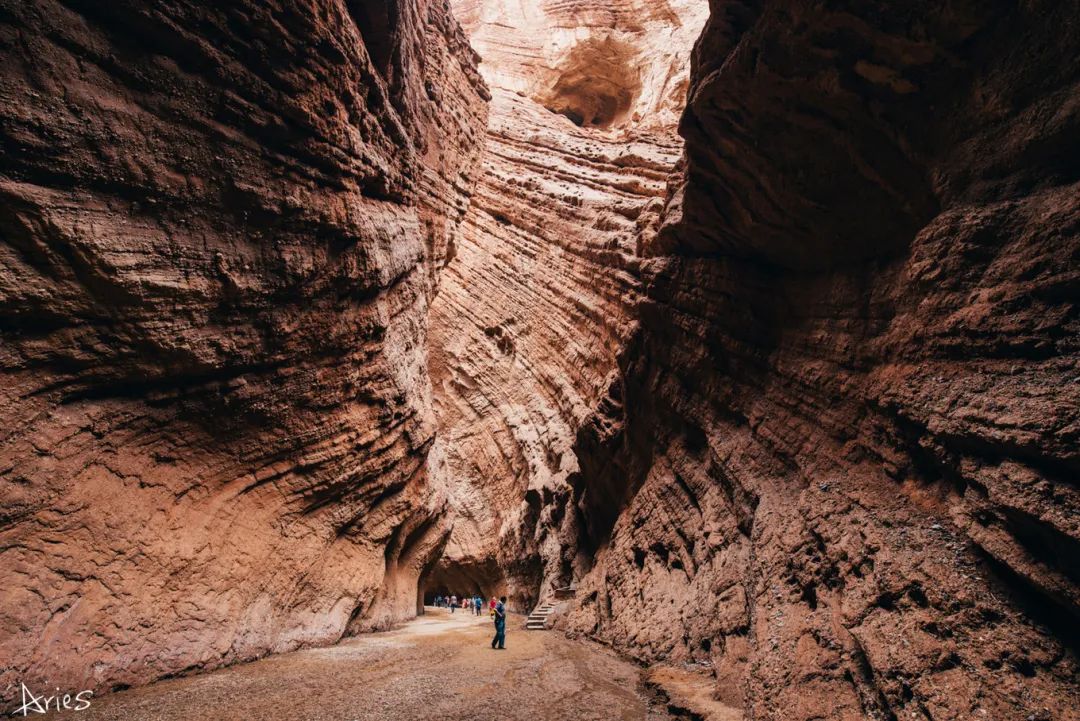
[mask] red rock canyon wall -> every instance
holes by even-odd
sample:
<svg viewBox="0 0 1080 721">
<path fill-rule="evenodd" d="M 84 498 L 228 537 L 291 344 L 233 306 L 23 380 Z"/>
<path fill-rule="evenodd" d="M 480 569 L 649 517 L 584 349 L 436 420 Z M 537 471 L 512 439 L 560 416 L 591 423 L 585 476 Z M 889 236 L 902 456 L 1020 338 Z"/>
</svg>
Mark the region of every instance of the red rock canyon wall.
<svg viewBox="0 0 1080 721">
<path fill-rule="evenodd" d="M 648 662 L 693 665 L 734 717 L 753 719 L 1077 719 L 1080 603 L 1079 380 L 1080 5 L 1065 3 L 796 2 L 792 0 L 454 2 L 475 54 L 442 2 L 283 0 L 229 4 L 0 0 L 0 230 L 0 364 L 3 368 L 0 512 L 0 686 L 27 679 L 102 690 L 334 639 L 415 613 L 416 589 L 508 591 L 519 609 L 573 581 L 578 593 L 560 623 Z"/>
<path fill-rule="evenodd" d="M 0 196 L 0 404 L 5 425 L 0 446 L 0 628 L 0 685 L 9 699 L 16 681 L 101 690 L 337 638 L 415 613 L 417 579 L 445 543 L 444 495 L 427 476 L 427 455 L 436 430 L 426 366 L 426 319 L 438 272 L 464 213 L 488 96 L 464 36 L 442 3 L 419 0 L 286 0 L 234 3 L 7 0 L 0 4 Z"/>
<path fill-rule="evenodd" d="M 1076 3 L 715 2 L 695 54 L 688 107 L 680 125 L 688 156 L 684 182 L 670 198 L 661 232 L 642 249 L 640 329 L 621 361 L 622 383 L 577 440 L 581 473 L 573 479 L 581 539 L 596 563 L 581 580 L 568 626 L 649 661 L 695 663 L 713 677 L 715 695 L 735 713 L 754 719 L 1073 719 L 1080 718 L 1076 655 L 1080 610 L 1080 501 L 1078 490 L 1080 194 L 1080 14 Z"/>
</svg>

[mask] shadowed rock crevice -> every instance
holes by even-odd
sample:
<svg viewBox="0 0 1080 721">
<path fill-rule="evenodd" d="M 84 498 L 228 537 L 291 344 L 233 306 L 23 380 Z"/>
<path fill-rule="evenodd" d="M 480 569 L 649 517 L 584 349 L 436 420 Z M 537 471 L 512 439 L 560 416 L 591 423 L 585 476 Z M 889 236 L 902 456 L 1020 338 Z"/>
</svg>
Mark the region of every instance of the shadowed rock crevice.
<svg viewBox="0 0 1080 721">
<path fill-rule="evenodd" d="M 393 58 L 398 40 L 398 0 L 348 0 L 347 6 L 363 39 L 365 47 L 374 67 L 389 81 Z"/>
</svg>

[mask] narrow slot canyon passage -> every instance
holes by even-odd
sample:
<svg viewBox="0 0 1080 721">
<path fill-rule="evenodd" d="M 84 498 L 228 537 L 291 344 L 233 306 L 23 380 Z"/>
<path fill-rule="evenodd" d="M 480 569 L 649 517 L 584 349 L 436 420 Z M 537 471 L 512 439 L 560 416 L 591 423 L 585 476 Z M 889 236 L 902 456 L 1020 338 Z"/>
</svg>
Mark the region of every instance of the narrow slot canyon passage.
<svg viewBox="0 0 1080 721">
<path fill-rule="evenodd" d="M 580 471 L 575 440 L 618 377 L 617 357 L 630 341 L 640 294 L 639 249 L 653 239 L 683 145 L 675 130 L 686 99 L 691 49 L 705 22 L 708 7 L 696 1 L 625 6 L 607 1 L 588 6 L 553 6 L 462 0 L 453 9 L 482 59 L 479 68 L 491 93 L 488 124 L 471 200 L 429 314 L 429 364 L 438 430 L 434 443 L 432 472 L 449 490 L 452 531 L 435 572 L 469 572 L 487 597 L 507 593 L 513 610 L 525 612 L 573 580 L 575 535 L 571 477 Z"/>
<path fill-rule="evenodd" d="M 427 719 L 805 721 L 1080 721 L 1080 3 L 733 0 L 194 0 L 0 0 L 0 654 L 0 713 L 58 719 L 337 721 Z"/>
</svg>

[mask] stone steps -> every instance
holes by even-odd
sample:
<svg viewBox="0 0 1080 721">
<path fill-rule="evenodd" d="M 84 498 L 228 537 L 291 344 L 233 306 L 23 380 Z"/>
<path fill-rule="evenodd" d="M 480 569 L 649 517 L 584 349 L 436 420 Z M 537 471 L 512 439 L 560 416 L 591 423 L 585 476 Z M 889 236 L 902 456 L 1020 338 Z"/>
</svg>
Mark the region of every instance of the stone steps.
<svg viewBox="0 0 1080 721">
<path fill-rule="evenodd" d="M 526 621 L 525 626 L 526 630 L 546 630 L 546 620 L 554 610 L 554 606 L 548 602 L 537 606 L 530 614 Z"/>
</svg>

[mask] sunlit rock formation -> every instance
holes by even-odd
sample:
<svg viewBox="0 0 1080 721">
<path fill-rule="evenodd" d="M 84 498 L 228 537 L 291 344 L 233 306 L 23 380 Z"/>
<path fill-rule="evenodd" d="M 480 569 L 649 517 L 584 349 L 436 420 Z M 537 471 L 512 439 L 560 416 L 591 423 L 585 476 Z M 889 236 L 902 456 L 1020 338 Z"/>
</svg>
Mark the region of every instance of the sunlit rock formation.
<svg viewBox="0 0 1080 721">
<path fill-rule="evenodd" d="M 444 498 L 429 482 L 425 465 L 435 430 L 426 365 L 426 318 L 438 271 L 466 207 L 472 167 L 484 123 L 486 93 L 461 30 L 441 3 L 325 0 L 213 3 L 119 1 L 98 3 L 11 0 L 0 5 L 0 355 L 3 434 L 0 444 L 0 688 L 9 700 L 21 681 L 33 686 L 104 690 L 319 642 L 416 613 L 416 580 L 445 543 Z"/>
<path fill-rule="evenodd" d="M 568 582 L 573 547 L 558 538 L 569 493 L 568 477 L 579 469 L 572 448 L 578 429 L 593 413 L 616 376 L 617 357 L 631 334 L 638 287 L 637 245 L 655 233 L 669 178 L 682 150 L 675 131 L 679 110 L 685 103 L 690 50 L 708 11 L 700 2 L 576 3 L 519 3 L 461 0 L 454 9 L 481 58 L 480 69 L 493 92 L 486 146 L 471 205 L 445 271 L 431 314 L 431 372 L 440 427 L 433 456 L 450 492 L 453 531 L 441 565 L 426 585 L 458 592 L 509 590 L 516 607 L 525 609 L 553 584 Z"/>
</svg>

